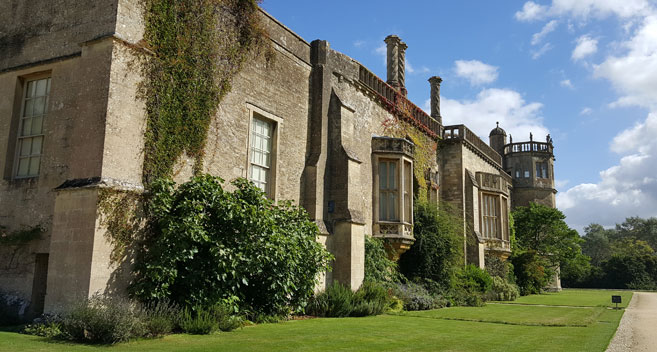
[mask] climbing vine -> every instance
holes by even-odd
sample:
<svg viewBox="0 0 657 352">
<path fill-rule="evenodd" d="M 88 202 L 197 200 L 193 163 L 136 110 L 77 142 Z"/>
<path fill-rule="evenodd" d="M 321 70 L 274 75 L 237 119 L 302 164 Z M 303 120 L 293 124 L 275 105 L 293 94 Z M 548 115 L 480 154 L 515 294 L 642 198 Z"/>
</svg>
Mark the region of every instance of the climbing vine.
<svg viewBox="0 0 657 352">
<path fill-rule="evenodd" d="M 427 181 L 425 177 L 425 171 L 430 170 L 436 159 L 437 147 L 437 142 L 410 124 L 397 118 L 385 120 L 383 124 L 385 134 L 397 138 L 409 138 L 415 144 L 413 172 L 418 186 L 419 191 L 417 195 L 418 200 L 427 200 L 427 192 L 428 188 Z"/>
<path fill-rule="evenodd" d="M 143 67 L 143 80 L 140 93 L 146 103 L 147 121 L 143 170 L 143 180 L 146 187 L 155 179 L 171 176 L 175 163 L 183 156 L 193 158 L 195 174 L 202 170 L 202 161 L 209 125 L 221 100 L 231 88 L 230 81 L 251 54 L 265 53 L 266 58 L 272 57 L 265 32 L 259 19 L 258 0 L 141 0 L 145 26 L 144 39 L 146 49 L 152 53 L 145 59 Z"/>
<path fill-rule="evenodd" d="M 125 258 L 127 250 L 132 242 L 139 238 L 145 228 L 144 194 L 140 192 L 134 191 L 119 190 L 108 188 L 100 188 L 98 194 L 99 221 L 107 230 L 106 235 L 112 246 L 112 251 L 110 254 L 110 259 L 112 263 L 116 263 Z"/>
</svg>

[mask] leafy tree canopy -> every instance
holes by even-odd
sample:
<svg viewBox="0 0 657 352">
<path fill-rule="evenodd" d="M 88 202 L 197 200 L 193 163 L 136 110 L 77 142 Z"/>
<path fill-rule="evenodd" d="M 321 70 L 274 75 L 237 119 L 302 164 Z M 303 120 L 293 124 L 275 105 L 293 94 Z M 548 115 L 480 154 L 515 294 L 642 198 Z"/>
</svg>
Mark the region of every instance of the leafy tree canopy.
<svg viewBox="0 0 657 352">
<path fill-rule="evenodd" d="M 580 245 L 582 241 L 576 230 L 569 228 L 565 222 L 565 215 L 557 209 L 538 204 L 532 203 L 527 207 L 519 207 L 514 210 L 513 213 L 517 246 L 521 251 L 532 250 L 545 259 L 549 264 L 554 266 L 575 260 L 582 255 Z"/>
</svg>

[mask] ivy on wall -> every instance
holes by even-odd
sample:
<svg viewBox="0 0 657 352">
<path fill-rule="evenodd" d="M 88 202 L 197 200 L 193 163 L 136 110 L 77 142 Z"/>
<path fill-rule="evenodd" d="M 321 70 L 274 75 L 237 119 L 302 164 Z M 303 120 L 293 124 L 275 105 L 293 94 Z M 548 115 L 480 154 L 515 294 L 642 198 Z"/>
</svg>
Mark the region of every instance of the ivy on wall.
<svg viewBox="0 0 657 352">
<path fill-rule="evenodd" d="M 397 138 L 408 138 L 415 144 L 414 159 L 414 165 L 413 170 L 418 189 L 417 200 L 427 200 L 427 196 L 428 185 L 424 173 L 431 169 L 435 162 L 437 157 L 437 150 L 438 146 L 436 141 L 410 124 L 397 118 L 385 120 L 383 124 L 385 134 Z"/>
<path fill-rule="evenodd" d="M 203 166 L 202 162 L 209 126 L 222 99 L 231 90 L 231 81 L 249 58 L 263 55 L 268 63 L 273 59 L 273 51 L 258 12 L 258 0 L 140 0 L 144 24 L 144 47 L 149 54 L 138 58 L 141 68 L 142 79 L 138 96 L 145 101 L 147 122 L 145 135 L 144 158 L 142 179 L 146 193 L 103 188 L 99 191 L 98 204 L 101 224 L 107 228 L 108 240 L 114 245 L 110 260 L 117 262 L 125 258 L 130 245 L 148 235 L 154 220 L 148 208 L 147 196 L 154 181 L 171 178 L 175 164 L 182 157 L 194 158 L 194 172 L 199 173 Z"/>
<path fill-rule="evenodd" d="M 195 174 L 202 170 L 202 161 L 209 125 L 221 100 L 231 88 L 231 79 L 240 70 L 250 53 L 264 53 L 268 59 L 272 56 L 258 12 L 258 0 L 142 0 L 146 48 L 154 54 L 145 60 L 142 73 L 144 78 L 140 93 L 146 104 L 147 121 L 143 170 L 143 179 L 145 187 L 158 178 L 171 176 L 176 162 L 182 156 L 193 157 Z"/>
</svg>

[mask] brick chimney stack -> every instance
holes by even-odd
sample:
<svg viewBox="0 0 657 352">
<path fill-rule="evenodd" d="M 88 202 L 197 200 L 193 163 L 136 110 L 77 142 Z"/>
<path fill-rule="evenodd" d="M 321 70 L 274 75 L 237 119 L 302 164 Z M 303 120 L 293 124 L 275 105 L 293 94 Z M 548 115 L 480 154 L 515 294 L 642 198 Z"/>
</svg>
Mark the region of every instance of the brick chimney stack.
<svg viewBox="0 0 657 352">
<path fill-rule="evenodd" d="M 407 45 L 396 35 L 390 35 L 383 40 L 387 45 L 387 83 L 396 89 L 405 96 L 407 95 L 407 91 L 405 87 L 405 50 L 407 49 Z"/>
<path fill-rule="evenodd" d="M 434 76 L 428 79 L 431 88 L 430 95 L 431 116 L 435 119 L 442 125 L 442 117 L 440 111 L 440 87 L 442 80 L 442 78 L 438 76 Z"/>
</svg>

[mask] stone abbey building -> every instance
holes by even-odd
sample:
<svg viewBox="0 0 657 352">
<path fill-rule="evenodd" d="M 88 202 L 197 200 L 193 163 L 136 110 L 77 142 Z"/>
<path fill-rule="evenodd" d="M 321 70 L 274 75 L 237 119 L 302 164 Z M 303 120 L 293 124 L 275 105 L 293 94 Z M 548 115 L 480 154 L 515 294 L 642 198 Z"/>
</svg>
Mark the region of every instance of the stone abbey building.
<svg viewBox="0 0 657 352">
<path fill-rule="evenodd" d="M 427 89 L 431 90 L 431 113 L 426 113 L 406 98 L 404 71 L 406 45 L 395 35 L 387 37 L 387 78 L 381 79 L 355 60 L 332 49 L 326 40 L 307 42 L 264 11 L 259 14 L 273 45 L 275 59 L 267 63 L 263 57 L 248 61 L 232 81 L 232 90 L 224 97 L 210 125 L 202 171 L 228 179 L 248 177 L 274 200 L 291 200 L 303 206 L 321 230 L 321 242 L 336 256 L 332 271 L 326 274 L 325 282 L 339 281 L 357 289 L 364 277 L 364 235 L 384 238 L 396 257 L 413 244 L 413 201 L 420 193 L 434 203 L 449 202 L 462 214 L 466 261 L 484 267 L 487 252 L 505 258 L 510 254 L 508 215 L 512 206 L 526 205 L 532 201 L 555 206 L 552 140 L 512 143 L 500 127 L 493 128 L 488 144 L 464 125 L 443 126 L 440 108 L 440 77 L 429 77 Z M 79 2 L 68 0 L 11 0 L 0 3 L 0 229 L 4 237 L 39 226 L 45 231 L 36 238 L 23 242 L 0 241 L 0 290 L 26 317 L 61 309 L 74 300 L 100 292 L 123 292 L 129 280 L 129 265 L 116 264 L 109 259 L 112 249 L 100 218 L 99 193 L 104 188 L 141 191 L 146 106 L 138 97 L 139 70 L 133 66 L 134 48 L 143 37 L 143 24 L 137 0 L 114 0 L 102 2 Z M 192 176 L 191 162 L 182 158 L 175 169 L 178 182 Z"/>
</svg>

